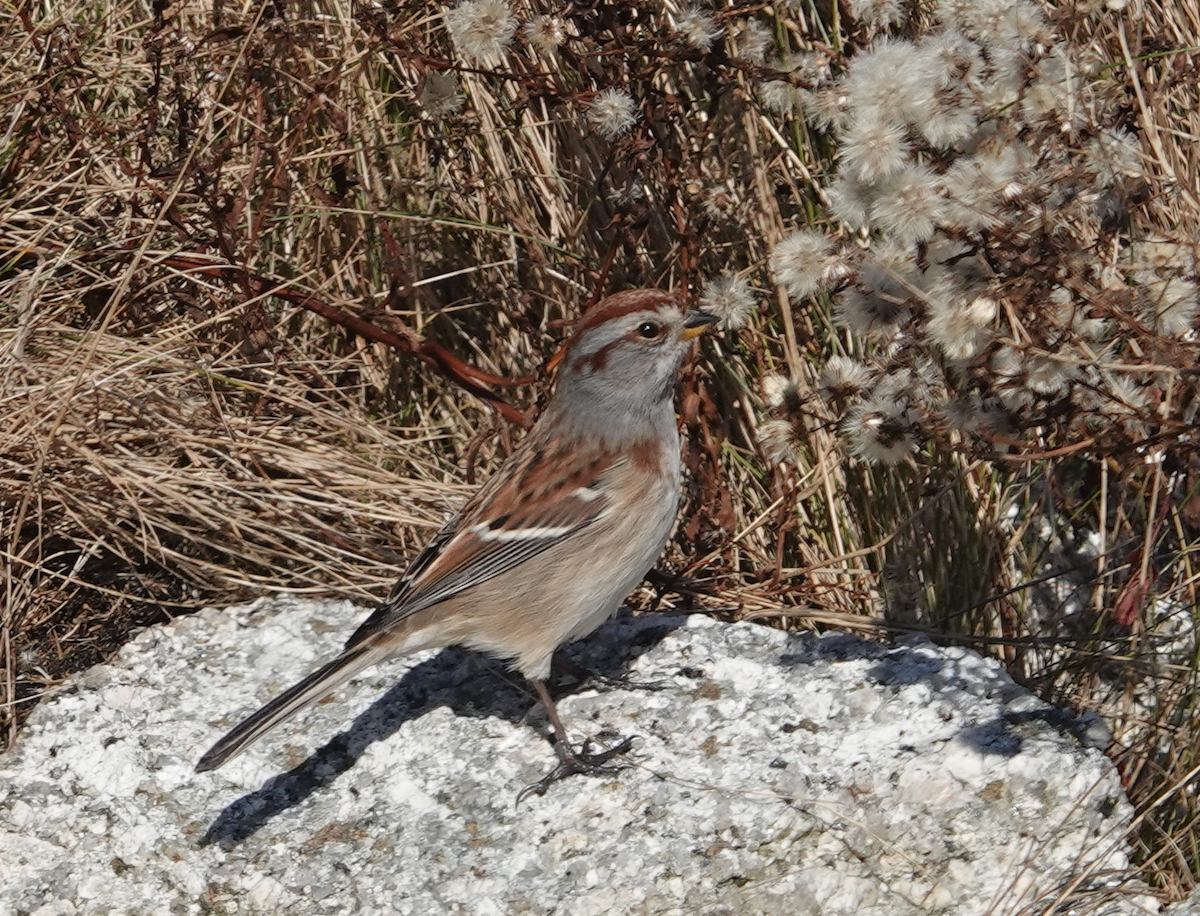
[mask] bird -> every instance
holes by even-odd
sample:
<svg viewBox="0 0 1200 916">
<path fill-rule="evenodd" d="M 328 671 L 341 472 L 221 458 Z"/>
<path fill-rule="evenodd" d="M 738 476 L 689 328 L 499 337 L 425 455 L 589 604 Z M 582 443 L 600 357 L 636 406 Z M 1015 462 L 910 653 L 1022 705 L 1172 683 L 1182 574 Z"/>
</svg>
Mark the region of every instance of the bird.
<svg viewBox="0 0 1200 916">
<path fill-rule="evenodd" d="M 306 706 L 323 697 L 361 671 L 389 657 L 455 645 L 495 656 L 532 683 L 551 724 L 558 765 L 535 787 L 541 795 L 551 783 L 572 774 L 603 771 L 605 763 L 631 747 L 629 740 L 598 754 L 573 747 L 546 684 L 556 648 L 586 636 L 611 616 L 657 561 L 674 529 L 681 487 L 681 444 L 674 409 L 674 390 L 692 340 L 718 319 L 713 314 L 686 306 L 673 294 L 659 289 L 636 289 L 611 294 L 585 313 L 553 363 L 558 367 L 554 390 L 536 423 L 495 473 L 413 560 L 380 606 L 351 634 L 340 654 L 242 720 L 197 761 L 196 772 L 214 771 Z"/>
</svg>

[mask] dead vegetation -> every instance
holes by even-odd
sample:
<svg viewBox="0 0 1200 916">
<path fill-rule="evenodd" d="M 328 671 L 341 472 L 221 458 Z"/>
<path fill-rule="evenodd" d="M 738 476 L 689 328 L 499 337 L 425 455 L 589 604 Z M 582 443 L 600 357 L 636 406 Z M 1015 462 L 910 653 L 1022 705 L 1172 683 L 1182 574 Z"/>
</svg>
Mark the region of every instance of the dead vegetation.
<svg viewBox="0 0 1200 916">
<path fill-rule="evenodd" d="M 740 272 L 760 296 L 734 329 L 706 341 L 681 390 L 690 477 L 681 524 L 665 566 L 697 581 L 701 602 L 728 615 L 777 617 L 791 625 L 916 628 L 993 652 L 1048 698 L 1103 710 L 1118 727 L 1115 751 L 1142 812 L 1144 859 L 1169 896 L 1187 891 L 1200 858 L 1196 845 L 1193 626 L 1197 466 L 1179 432 L 1194 393 L 1195 336 L 1140 352 L 1171 369 L 1153 408 L 1171 421 L 1105 450 L 1048 415 L 977 450 L 928 440 L 917 457 L 886 468 L 846 457 L 836 412 L 821 406 L 820 373 L 832 356 L 861 355 L 827 295 L 790 300 L 768 266 L 772 250 L 795 227 L 820 227 L 860 246 L 863 238 L 832 221 L 827 191 L 839 169 L 835 134 L 785 111 L 763 86 L 801 86 L 809 76 L 786 53 L 818 54 L 836 75 L 882 31 L 851 12 L 867 5 L 721 3 L 700 11 L 678 5 L 513 3 L 509 45 L 449 33 L 436 4 L 211 5 L 66 0 L 18 10 L 0 34 L 0 404 L 0 554 L 6 590 L 0 632 L 0 725 L 8 742 L 38 695 L 120 645 L 139 624 L 272 589 L 346 595 L 370 603 L 453 505 L 500 459 L 547 387 L 543 366 L 580 310 L 604 291 L 654 285 L 700 296 L 714 276 Z M 1052 26 L 1114 98 L 1121 125 L 1136 138 L 1140 179 L 1128 183 L 1119 227 L 1098 234 L 1092 256 L 1118 261 L 1132 239 L 1195 240 L 1200 218 L 1197 158 L 1200 6 L 1132 0 L 1123 11 L 1086 3 L 1050 10 Z M 1032 268 L 994 263 L 1013 291 Z M 761 385 L 772 376 L 791 385 L 775 404 Z M 787 435 L 771 427 L 787 404 Z"/>
</svg>

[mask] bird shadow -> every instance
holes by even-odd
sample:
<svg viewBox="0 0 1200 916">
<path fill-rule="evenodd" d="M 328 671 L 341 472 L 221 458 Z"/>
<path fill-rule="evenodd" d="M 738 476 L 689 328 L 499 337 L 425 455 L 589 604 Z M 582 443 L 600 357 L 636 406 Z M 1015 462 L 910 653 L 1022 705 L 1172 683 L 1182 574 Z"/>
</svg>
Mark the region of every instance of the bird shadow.
<svg viewBox="0 0 1200 916">
<path fill-rule="evenodd" d="M 448 706 L 457 716 L 473 718 L 500 718 L 515 724 L 529 721 L 537 700 L 531 685 L 505 669 L 503 664 L 476 652 L 452 647 L 416 664 L 347 727 L 289 771 L 270 778 L 263 786 L 231 802 L 215 819 L 199 842 L 201 846 L 216 845 L 227 851 L 252 836 L 270 820 L 303 802 L 352 768 L 368 747 L 397 733 L 404 724 L 440 706 Z M 610 685 L 640 687 L 623 680 L 630 663 L 684 623 L 684 618 L 661 615 L 635 617 L 624 610 L 585 639 L 558 650 L 549 686 L 556 699 L 583 688 L 593 677 Z M 537 723 L 538 731 L 550 741 L 543 714 Z"/>
</svg>

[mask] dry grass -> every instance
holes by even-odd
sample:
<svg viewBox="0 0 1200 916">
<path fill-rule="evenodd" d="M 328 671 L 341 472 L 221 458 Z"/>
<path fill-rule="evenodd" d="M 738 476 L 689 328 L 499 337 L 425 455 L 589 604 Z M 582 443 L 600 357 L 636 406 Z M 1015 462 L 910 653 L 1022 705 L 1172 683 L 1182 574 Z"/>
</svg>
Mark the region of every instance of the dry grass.
<svg viewBox="0 0 1200 916">
<path fill-rule="evenodd" d="M 707 340 L 682 389 L 689 475 L 685 512 L 666 566 L 700 580 L 712 606 L 737 616 L 782 618 L 790 624 L 920 629 L 993 651 L 1048 698 L 1105 709 L 1123 742 L 1116 752 L 1143 818 L 1144 859 L 1171 896 L 1187 891 L 1200 860 L 1193 824 L 1195 661 L 1167 654 L 1151 612 L 1156 598 L 1194 606 L 1197 508 L 1169 497 L 1167 475 L 1195 474 L 1194 463 L 1148 465 L 1135 455 L 1047 454 L 1036 436 L 1022 443 L 1026 460 L 996 462 L 953 452 L 889 470 L 847 461 L 828 413 L 808 410 L 787 463 L 765 462 L 757 435 L 768 418 L 757 389 L 768 373 L 794 378 L 802 404 L 816 404 L 816 374 L 827 359 L 852 347 L 824 298 L 794 309 L 765 269 L 770 249 L 792 227 L 827 223 L 821 187 L 835 169 L 831 140 L 796 119 L 782 123 L 760 107 L 754 84 L 772 69 L 687 47 L 660 14 L 635 1 L 578 8 L 567 26 L 577 36 L 552 57 L 520 45 L 499 64 L 467 65 L 453 50 L 433 3 L 212 6 L 61 0 L 19 10 L 0 33 L 0 404 L 0 554 L 6 591 L 0 631 L 0 726 L 9 741 L 35 697 L 120 644 L 137 625 L 267 588 L 343 594 L 370 602 L 447 511 L 510 448 L 514 426 L 462 387 L 536 375 L 534 383 L 487 386 L 523 410 L 545 393 L 543 366 L 578 313 L 599 293 L 640 285 L 696 291 L 707 276 L 743 270 L 765 293 L 747 329 Z M 1200 225 L 1199 5 L 1133 0 L 1123 15 L 1073 5 L 1058 11 L 1057 26 L 1128 102 L 1147 168 L 1144 194 L 1130 205 L 1130 233 L 1194 238 Z M 1085 570 L 1093 613 L 1048 621 L 1031 610 L 1038 577 L 1071 563 L 1073 531 L 1097 534 L 1101 557 Z M 791 47 L 814 38 L 835 59 L 867 40 L 864 28 L 824 6 L 805 4 L 785 18 L 759 13 Z M 604 88 L 627 89 L 638 101 L 639 122 L 629 135 L 608 141 L 589 122 L 588 104 Z M 730 1 L 714 7 L 728 29 L 760 6 Z M 354 335 L 329 317 L 333 308 L 362 322 Z M 458 79 L 461 107 L 444 90 L 447 73 Z M 466 368 L 429 356 L 454 352 Z"/>
</svg>

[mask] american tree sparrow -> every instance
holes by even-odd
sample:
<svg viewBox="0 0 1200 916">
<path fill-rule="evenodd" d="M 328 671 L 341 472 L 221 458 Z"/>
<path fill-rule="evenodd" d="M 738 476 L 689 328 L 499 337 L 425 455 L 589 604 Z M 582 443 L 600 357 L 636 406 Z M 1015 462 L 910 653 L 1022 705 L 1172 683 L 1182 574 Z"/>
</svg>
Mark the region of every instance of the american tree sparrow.
<svg viewBox="0 0 1200 916">
<path fill-rule="evenodd" d="M 589 634 L 614 612 L 652 566 L 666 544 L 677 514 L 681 475 L 680 445 L 673 405 L 674 387 L 690 340 L 716 319 L 700 310 L 687 311 L 671 294 L 656 290 L 632 290 L 608 297 L 585 315 L 563 352 L 555 392 L 537 423 L 498 471 L 413 561 L 385 601 L 349 639 L 341 654 L 243 720 L 200 759 L 196 771 L 214 770 L 302 708 L 325 695 L 363 669 L 390 656 L 457 644 L 499 657 L 534 684 L 554 730 L 559 765 L 537 788 L 573 772 L 590 772 L 629 746 L 627 741 L 599 755 L 573 750 L 545 683 L 556 647 Z"/>
</svg>

